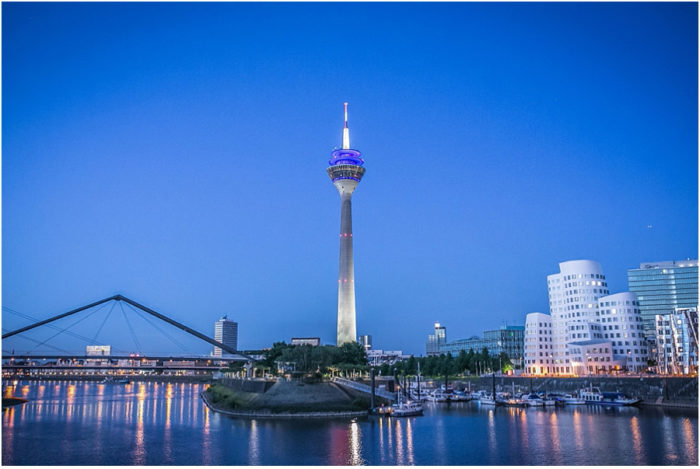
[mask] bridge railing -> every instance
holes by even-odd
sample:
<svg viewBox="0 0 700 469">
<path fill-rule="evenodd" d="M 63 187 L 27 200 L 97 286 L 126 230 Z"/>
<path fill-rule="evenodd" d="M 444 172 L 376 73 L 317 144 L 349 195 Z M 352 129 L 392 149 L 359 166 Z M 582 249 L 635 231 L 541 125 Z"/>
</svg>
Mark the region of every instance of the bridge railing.
<svg viewBox="0 0 700 469">
<path fill-rule="evenodd" d="M 369 394 L 371 394 L 371 386 L 360 383 L 346 379 L 337 377 L 334 377 L 333 380 L 336 384 L 342 385 L 355 390 Z M 375 395 L 391 400 L 396 400 L 396 393 L 389 392 L 383 389 L 375 388 Z"/>
</svg>

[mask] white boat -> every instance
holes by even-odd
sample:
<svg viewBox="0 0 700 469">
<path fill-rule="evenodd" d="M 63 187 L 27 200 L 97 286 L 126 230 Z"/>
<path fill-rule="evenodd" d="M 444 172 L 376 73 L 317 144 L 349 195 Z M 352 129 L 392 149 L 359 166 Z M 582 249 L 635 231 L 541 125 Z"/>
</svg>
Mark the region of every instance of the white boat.
<svg viewBox="0 0 700 469">
<path fill-rule="evenodd" d="M 591 387 L 587 390 L 581 390 L 579 394 L 586 404 L 613 406 L 628 406 L 640 404 L 641 399 L 635 398 L 630 398 L 619 392 L 601 392 L 599 388 Z"/>
<path fill-rule="evenodd" d="M 422 405 L 418 402 L 408 401 L 404 402 L 401 394 L 399 392 L 397 404 L 392 404 L 390 414 L 395 417 L 404 417 L 422 415 L 423 411 Z"/>
<path fill-rule="evenodd" d="M 472 399 L 470 394 L 467 393 L 463 391 L 454 391 L 453 394 L 452 399 L 456 401 L 468 401 Z"/>
<path fill-rule="evenodd" d="M 395 417 L 399 417 L 416 416 L 423 414 L 423 409 L 421 404 L 416 402 L 408 401 L 410 402 L 401 402 L 392 406 L 391 415 Z"/>
<path fill-rule="evenodd" d="M 492 396 L 482 395 L 478 400 L 481 405 L 496 405 L 496 401 Z"/>
<path fill-rule="evenodd" d="M 526 406 L 527 405 L 533 407 L 544 407 L 545 404 L 543 399 L 539 396 L 533 393 L 528 395 L 524 395 L 522 399 Z"/>
<path fill-rule="evenodd" d="M 576 397 L 570 394 L 567 394 L 563 396 L 562 401 L 567 405 L 581 405 L 586 404 L 586 402 L 583 398 Z"/>
<path fill-rule="evenodd" d="M 434 391 L 427 395 L 427 400 L 433 402 L 449 402 L 450 400 L 450 395 L 438 389 L 434 390 Z"/>
</svg>

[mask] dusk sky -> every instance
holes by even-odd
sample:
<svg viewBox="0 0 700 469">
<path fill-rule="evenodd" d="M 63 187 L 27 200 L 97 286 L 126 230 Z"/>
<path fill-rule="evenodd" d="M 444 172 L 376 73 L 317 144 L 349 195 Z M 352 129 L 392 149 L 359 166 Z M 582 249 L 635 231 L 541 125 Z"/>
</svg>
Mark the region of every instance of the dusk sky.
<svg viewBox="0 0 700 469">
<path fill-rule="evenodd" d="M 591 259 L 601 262 L 611 293 L 627 291 L 627 271 L 643 262 L 698 258 L 697 3 L 488 3 L 442 4 L 6 3 L 2 4 L 2 327 L 5 332 L 94 301 L 119 293 L 212 336 L 214 321 L 225 314 L 239 323 L 239 348 L 255 350 L 292 337 L 319 336 L 323 343 L 335 343 L 338 261 L 339 197 L 326 172 L 330 152 L 341 144 L 343 102 L 348 101 L 351 145 L 363 153 L 367 172 L 352 198 L 358 334 L 372 334 L 375 347 L 425 355 L 425 340 L 437 320 L 447 327 L 447 340 L 469 337 L 506 324 L 523 325 L 527 312 L 549 312 L 546 279 L 564 260 Z M 208 353 L 212 347 L 162 323 L 168 338 L 137 314 L 108 306 L 92 315 L 64 319 L 55 324 L 61 329 L 84 317 L 74 332 L 124 351 Z M 59 331 L 42 328 L 3 342 L 3 351 L 53 350 L 37 344 Z M 47 343 L 64 350 L 83 352 L 86 342 L 62 333 Z"/>
</svg>

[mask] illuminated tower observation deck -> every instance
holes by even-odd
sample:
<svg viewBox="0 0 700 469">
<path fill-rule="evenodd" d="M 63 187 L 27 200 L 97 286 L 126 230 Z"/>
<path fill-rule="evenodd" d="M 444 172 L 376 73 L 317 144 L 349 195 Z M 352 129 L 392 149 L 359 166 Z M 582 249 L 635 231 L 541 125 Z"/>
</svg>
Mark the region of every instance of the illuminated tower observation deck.
<svg viewBox="0 0 700 469">
<path fill-rule="evenodd" d="M 337 346 L 356 340 L 356 319 L 354 277 L 351 204 L 351 198 L 354 191 L 365 172 L 364 162 L 359 151 L 350 148 L 349 130 L 347 123 L 347 103 L 345 103 L 345 125 L 343 131 L 342 148 L 332 151 L 327 172 L 340 195 L 341 205 L 340 244 L 338 288 L 337 335 Z"/>
</svg>

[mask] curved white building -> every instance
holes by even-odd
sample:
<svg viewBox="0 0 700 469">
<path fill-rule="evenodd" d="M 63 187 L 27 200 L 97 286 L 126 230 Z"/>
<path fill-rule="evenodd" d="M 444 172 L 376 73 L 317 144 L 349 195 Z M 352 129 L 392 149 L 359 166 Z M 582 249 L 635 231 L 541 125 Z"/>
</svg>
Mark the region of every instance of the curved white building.
<svg viewBox="0 0 700 469">
<path fill-rule="evenodd" d="M 547 277 L 554 346 L 553 351 L 554 368 L 553 372 L 559 374 L 572 374 L 573 370 L 571 366 L 567 348 L 569 342 L 597 339 L 596 334 L 602 332 L 587 323 L 596 322 L 598 307 L 598 299 L 602 296 L 609 294 L 607 283 L 601 267 L 600 263 L 590 260 L 574 260 L 559 263 L 560 272 Z"/>
<path fill-rule="evenodd" d="M 552 321 L 550 315 L 537 312 L 533 312 L 526 315 L 524 343 L 524 348 L 525 372 L 529 374 L 538 375 L 554 374 L 553 345 L 554 345 L 553 336 Z"/>
<path fill-rule="evenodd" d="M 597 304 L 598 308 L 596 320 L 601 326 L 603 338 L 611 341 L 612 353 L 617 361 L 631 371 L 643 371 L 647 368 L 648 349 L 644 334 L 642 317 L 636 294 L 631 292 L 624 292 L 600 297 Z"/>
</svg>

